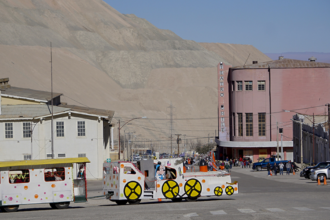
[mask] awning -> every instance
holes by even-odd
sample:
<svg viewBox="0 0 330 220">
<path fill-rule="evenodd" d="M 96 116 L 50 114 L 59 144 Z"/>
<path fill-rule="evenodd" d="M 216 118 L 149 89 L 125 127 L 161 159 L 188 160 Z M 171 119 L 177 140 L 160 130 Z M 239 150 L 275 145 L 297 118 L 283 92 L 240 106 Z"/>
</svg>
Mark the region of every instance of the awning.
<svg viewBox="0 0 330 220">
<path fill-rule="evenodd" d="M 33 160 L 13 161 L 8 161 L 0 162 L 0 168 L 13 167 L 32 166 L 52 165 L 61 164 L 81 163 L 90 163 L 89 159 L 86 157 L 80 157 L 78 158 L 73 158 L 49 159 L 37 160 Z"/>
</svg>

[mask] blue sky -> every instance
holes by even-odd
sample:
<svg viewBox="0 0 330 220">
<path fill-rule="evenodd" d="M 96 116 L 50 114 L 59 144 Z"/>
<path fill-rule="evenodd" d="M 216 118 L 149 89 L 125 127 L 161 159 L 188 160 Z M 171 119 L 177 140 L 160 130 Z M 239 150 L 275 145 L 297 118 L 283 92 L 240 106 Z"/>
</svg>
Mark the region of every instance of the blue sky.
<svg viewBox="0 0 330 220">
<path fill-rule="evenodd" d="M 146 0 L 103 0 L 122 14 L 134 14 L 139 17 L 146 19 L 158 28 L 163 29 L 169 29 L 184 39 L 193 40 L 197 42 L 213 42 L 243 44 L 249 44 L 254 46 L 265 53 L 296 52 L 330 52 L 330 0 L 230 0 Z"/>
</svg>

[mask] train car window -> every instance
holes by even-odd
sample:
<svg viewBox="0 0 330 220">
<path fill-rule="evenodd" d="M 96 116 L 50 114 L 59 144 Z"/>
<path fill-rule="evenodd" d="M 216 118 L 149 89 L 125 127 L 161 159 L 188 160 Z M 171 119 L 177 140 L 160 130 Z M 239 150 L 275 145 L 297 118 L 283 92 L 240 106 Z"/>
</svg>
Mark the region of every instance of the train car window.
<svg viewBox="0 0 330 220">
<path fill-rule="evenodd" d="M 55 168 L 45 169 L 44 172 L 44 177 L 46 182 L 57 181 L 64 181 L 65 179 L 65 170 L 62 166 L 62 168 Z"/>
<path fill-rule="evenodd" d="M 125 165 L 124 169 L 124 173 L 127 174 L 136 174 L 136 171 L 132 168 L 130 166 L 126 167 Z"/>
<path fill-rule="evenodd" d="M 30 179 L 29 170 L 12 170 L 14 171 L 9 171 L 9 182 L 10 184 L 23 183 L 29 183 L 30 181 Z"/>
<path fill-rule="evenodd" d="M 166 179 L 176 179 L 177 173 L 176 175 L 176 170 L 171 168 L 167 168 L 166 166 Z"/>
</svg>

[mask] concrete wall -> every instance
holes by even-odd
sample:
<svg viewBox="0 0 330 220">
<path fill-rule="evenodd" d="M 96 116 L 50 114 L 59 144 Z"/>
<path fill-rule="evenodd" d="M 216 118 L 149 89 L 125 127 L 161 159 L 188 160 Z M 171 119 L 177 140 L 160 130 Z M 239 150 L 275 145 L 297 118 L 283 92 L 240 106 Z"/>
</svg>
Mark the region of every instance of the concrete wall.
<svg viewBox="0 0 330 220">
<path fill-rule="evenodd" d="M 297 162 L 301 162 L 301 154 L 303 157 L 303 163 L 314 164 L 330 160 L 330 155 L 328 139 L 328 134 L 321 125 L 316 126 L 314 131 L 314 135 L 313 134 L 313 127 L 307 124 L 302 124 L 302 142 L 301 139 L 301 127 L 300 122 L 293 121 L 293 143 L 294 141 L 293 150 L 293 154 L 294 158 Z M 314 136 L 314 145 L 313 144 L 313 136 Z"/>
</svg>

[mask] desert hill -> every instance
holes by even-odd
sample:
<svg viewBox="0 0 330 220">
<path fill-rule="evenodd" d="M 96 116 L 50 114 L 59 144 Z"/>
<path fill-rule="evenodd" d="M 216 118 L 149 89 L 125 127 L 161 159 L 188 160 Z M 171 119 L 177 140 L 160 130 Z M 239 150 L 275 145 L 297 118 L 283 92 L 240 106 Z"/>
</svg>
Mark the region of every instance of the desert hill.
<svg viewBox="0 0 330 220">
<path fill-rule="evenodd" d="M 220 62 L 232 64 L 230 59 L 226 59 L 224 54 L 218 53 L 221 48 L 182 39 L 171 31 L 158 29 L 146 20 L 132 15 L 125 15 L 120 13 L 101 0 L 1 0 L 0 5 L 0 77 L 9 77 L 12 86 L 42 90 L 50 90 L 50 41 L 53 47 L 53 71 L 54 91 L 63 93 L 62 101 L 72 104 L 112 110 L 116 111 L 114 123 L 119 119 L 124 121 L 132 117 L 147 116 L 147 120 L 136 120 L 129 126 L 125 127 L 126 131 L 136 131 L 137 140 L 153 140 L 155 145 L 162 146 L 161 152 L 168 146 L 169 128 L 168 117 L 170 103 L 174 106 L 174 119 L 195 118 L 191 120 L 175 120 L 173 133 L 186 134 L 186 138 L 206 137 L 217 129 L 217 88 L 216 65 Z M 260 59 L 270 59 L 252 47 L 247 48 L 241 45 L 248 50 L 255 50 Z M 240 47 L 234 54 L 240 54 Z M 206 118 L 202 120 L 194 120 L 199 117 Z M 238 55 L 234 64 L 239 60 Z"/>
</svg>

